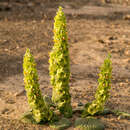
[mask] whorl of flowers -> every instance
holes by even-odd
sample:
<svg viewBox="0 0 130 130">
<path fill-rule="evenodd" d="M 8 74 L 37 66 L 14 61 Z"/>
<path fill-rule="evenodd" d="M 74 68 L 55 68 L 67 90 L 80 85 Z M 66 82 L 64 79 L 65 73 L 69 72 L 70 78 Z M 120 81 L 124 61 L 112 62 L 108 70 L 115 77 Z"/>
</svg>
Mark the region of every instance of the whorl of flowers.
<svg viewBox="0 0 130 130">
<path fill-rule="evenodd" d="M 35 61 L 29 49 L 27 49 L 25 55 L 24 54 L 23 67 L 24 81 L 26 93 L 27 93 L 28 102 L 30 106 L 30 107 L 32 110 L 33 117 L 37 123 L 41 122 L 42 120 L 43 122 L 50 121 L 52 119 L 54 114 L 53 113 L 45 104 L 40 90 L 38 80 L 38 76 L 37 72 L 36 65 Z"/>
<path fill-rule="evenodd" d="M 69 85 L 70 71 L 69 54 L 67 38 L 66 20 L 66 18 L 62 10 L 62 7 L 59 7 L 57 14 L 54 19 L 55 20 L 54 25 L 54 45 L 52 50 L 50 54 L 50 58 L 49 61 L 50 65 L 49 68 L 51 79 L 51 83 L 53 87 L 52 101 L 56 104 L 62 114 L 63 114 L 67 117 L 70 117 L 72 114 L 71 100 L 71 96 L 69 92 Z"/>
<path fill-rule="evenodd" d="M 94 114 L 102 112 L 104 110 L 104 106 L 109 97 L 110 93 L 109 90 L 110 92 L 111 86 L 111 82 L 112 72 L 112 68 L 111 64 L 112 64 L 110 59 L 111 57 L 109 54 L 108 57 L 104 60 L 104 64 L 102 65 L 100 70 L 101 70 L 99 74 L 98 85 L 99 83 L 95 96 L 95 100 L 91 103 L 86 104 L 83 114 L 84 117 L 88 115 L 94 115 Z"/>
</svg>

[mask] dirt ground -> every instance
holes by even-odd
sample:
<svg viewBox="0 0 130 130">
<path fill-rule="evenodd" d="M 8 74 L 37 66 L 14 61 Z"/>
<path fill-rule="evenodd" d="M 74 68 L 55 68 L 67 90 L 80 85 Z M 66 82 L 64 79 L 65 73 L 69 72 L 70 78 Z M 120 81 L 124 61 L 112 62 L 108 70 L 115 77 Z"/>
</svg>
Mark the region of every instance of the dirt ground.
<svg viewBox="0 0 130 130">
<path fill-rule="evenodd" d="M 25 124 L 19 121 L 20 116 L 25 112 L 29 110 L 29 107 L 27 103 L 26 93 L 24 89 L 22 69 L 23 58 L 26 48 L 30 48 L 36 60 L 39 77 L 40 81 L 39 81 L 42 92 L 51 96 L 52 87 L 49 81 L 48 61 L 49 57 L 48 55 L 53 45 L 53 19 L 56 13 L 57 8 L 59 5 L 63 6 L 67 18 L 68 40 L 70 48 L 71 68 L 70 90 L 72 97 L 72 105 L 74 109 L 79 102 L 86 103 L 93 100 L 95 91 L 96 91 L 99 69 L 105 58 L 108 52 L 110 52 L 112 56 L 113 73 L 111 94 L 110 99 L 106 105 L 109 108 L 130 113 L 130 16 L 130 7 L 125 4 L 121 5 L 115 4 L 102 4 L 99 2 L 94 3 L 96 0 L 92 2 L 85 0 L 68 0 L 64 1 L 48 0 L 13 0 L 9 2 L 2 0 L 0 2 L 0 130 L 36 130 L 51 129 L 47 126 Z M 126 119 L 118 119 L 116 116 L 108 115 L 100 118 L 104 123 L 107 130 L 130 130 L 130 120 Z M 69 130 L 74 129 L 73 125 Z M 73 121 L 75 117 L 71 119 Z"/>
</svg>

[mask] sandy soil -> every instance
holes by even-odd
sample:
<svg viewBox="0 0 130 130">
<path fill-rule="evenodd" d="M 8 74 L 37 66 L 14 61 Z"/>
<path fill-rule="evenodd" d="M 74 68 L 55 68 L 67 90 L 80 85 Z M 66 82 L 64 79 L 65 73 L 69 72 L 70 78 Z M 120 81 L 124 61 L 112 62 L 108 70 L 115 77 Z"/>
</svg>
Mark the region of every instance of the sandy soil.
<svg viewBox="0 0 130 130">
<path fill-rule="evenodd" d="M 123 111 L 130 113 L 130 20 L 128 16 L 130 15 L 130 6 L 124 5 L 119 5 L 107 4 L 103 5 L 99 3 L 95 3 L 83 0 L 77 0 L 74 2 L 70 0 L 65 2 L 61 1 L 47 0 L 30 1 L 26 0 L 21 1 L 15 0 L 8 3 L 4 0 L 0 2 L 0 129 L 3 130 L 26 130 L 33 130 L 50 129 L 49 127 L 36 125 L 24 124 L 19 121 L 19 117 L 25 112 L 29 110 L 29 107 L 27 103 L 26 93 L 24 89 L 22 69 L 23 56 L 27 47 L 30 48 L 36 60 L 38 72 L 40 80 L 40 87 L 43 93 L 51 96 L 52 88 L 49 81 L 48 61 L 49 57 L 48 55 L 53 45 L 53 20 L 58 6 L 61 5 L 64 7 L 64 11 L 67 17 L 67 24 L 70 50 L 71 66 L 71 70 L 70 89 L 72 96 L 72 106 L 76 107 L 79 102 L 85 103 L 94 99 L 94 94 L 96 90 L 99 68 L 103 62 L 108 52 L 112 53 L 113 73 L 111 95 L 110 99 L 106 105 L 108 107 L 112 109 Z M 130 120 L 126 119 L 120 119 L 109 114 L 108 116 L 100 117 L 105 124 L 106 130 L 130 130 Z M 73 125 L 68 129 L 74 129 Z M 76 117 L 72 117 L 72 121 Z"/>
</svg>

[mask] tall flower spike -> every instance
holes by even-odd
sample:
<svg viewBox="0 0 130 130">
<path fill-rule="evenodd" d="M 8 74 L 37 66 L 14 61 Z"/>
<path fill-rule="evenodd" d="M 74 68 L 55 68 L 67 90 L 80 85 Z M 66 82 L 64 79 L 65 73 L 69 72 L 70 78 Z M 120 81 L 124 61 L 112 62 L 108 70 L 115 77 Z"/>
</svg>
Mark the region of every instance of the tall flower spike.
<svg viewBox="0 0 130 130">
<path fill-rule="evenodd" d="M 70 72 L 69 53 L 67 39 L 66 19 L 66 18 L 62 10 L 62 7 L 59 7 L 57 14 L 54 19 L 55 20 L 54 25 L 54 35 L 53 40 L 54 38 L 54 43 L 55 43 L 51 52 L 50 55 L 49 63 L 50 63 L 49 69 L 51 78 L 51 83 L 53 87 L 52 100 L 57 106 L 62 114 L 67 117 L 71 117 L 72 115 L 71 98 L 71 96 L 69 92 L 69 84 Z"/>
<path fill-rule="evenodd" d="M 41 122 L 41 121 L 45 122 L 51 120 L 53 117 L 53 112 L 50 110 L 49 109 L 45 104 L 40 90 L 38 80 L 38 76 L 37 72 L 36 65 L 35 61 L 29 49 L 27 49 L 25 54 L 24 56 L 23 67 L 24 81 L 25 87 L 27 94 L 28 102 L 32 110 L 33 117 L 37 123 Z"/>
<path fill-rule="evenodd" d="M 104 110 L 104 106 L 109 97 L 110 93 L 109 90 L 110 92 L 111 86 L 111 80 L 112 72 L 112 68 L 111 64 L 112 64 L 110 59 L 111 57 L 110 53 L 107 58 L 104 60 L 104 64 L 102 65 L 100 70 L 101 70 L 99 74 L 98 85 L 98 86 L 95 96 L 95 100 L 91 103 L 86 104 L 83 114 L 83 116 L 92 115 L 96 114 L 97 113 L 102 112 Z"/>
</svg>

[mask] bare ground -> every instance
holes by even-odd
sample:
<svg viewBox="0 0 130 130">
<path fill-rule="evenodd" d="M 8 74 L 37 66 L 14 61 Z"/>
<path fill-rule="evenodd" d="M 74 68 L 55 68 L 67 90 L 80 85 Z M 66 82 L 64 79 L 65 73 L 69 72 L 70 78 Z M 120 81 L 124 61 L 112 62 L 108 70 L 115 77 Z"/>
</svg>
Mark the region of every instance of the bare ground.
<svg viewBox="0 0 130 130">
<path fill-rule="evenodd" d="M 14 130 L 31 130 L 50 129 L 49 127 L 36 125 L 24 124 L 19 121 L 20 116 L 25 112 L 29 110 L 29 107 L 27 103 L 26 94 L 24 88 L 22 70 L 22 66 L 23 56 L 27 47 L 30 48 L 36 60 L 40 82 L 40 87 L 43 93 L 51 96 L 52 87 L 49 82 L 48 60 L 49 58 L 48 54 L 53 46 L 53 19 L 55 15 L 57 7 L 61 4 L 64 8 L 64 11 L 67 17 L 67 24 L 70 50 L 71 66 L 71 70 L 70 89 L 72 97 L 72 104 L 73 108 L 76 107 L 79 102 L 85 103 L 94 99 L 94 94 L 96 90 L 99 69 L 108 52 L 112 53 L 113 73 L 111 95 L 110 99 L 106 105 L 108 107 L 112 109 L 123 111 L 130 113 L 130 20 L 125 17 L 130 16 L 130 7 L 125 5 L 115 5 L 111 4 L 107 5 L 102 5 L 99 3 L 93 3 L 85 1 L 69 1 L 65 2 L 47 1 L 42 0 L 29 2 L 27 1 L 15 1 L 7 3 L 6 1 L 0 3 L 0 74 L 0 129 L 3 130 L 9 129 Z M 109 114 L 108 116 L 100 117 L 105 124 L 106 130 L 130 130 L 130 120 L 126 119 L 120 119 Z M 70 119 L 73 123 L 75 117 Z M 74 129 L 73 125 L 68 129 Z"/>
</svg>

